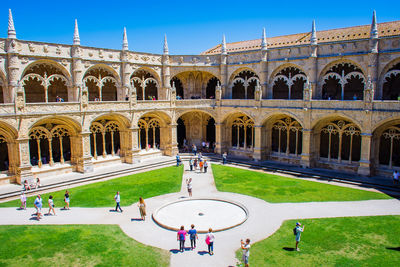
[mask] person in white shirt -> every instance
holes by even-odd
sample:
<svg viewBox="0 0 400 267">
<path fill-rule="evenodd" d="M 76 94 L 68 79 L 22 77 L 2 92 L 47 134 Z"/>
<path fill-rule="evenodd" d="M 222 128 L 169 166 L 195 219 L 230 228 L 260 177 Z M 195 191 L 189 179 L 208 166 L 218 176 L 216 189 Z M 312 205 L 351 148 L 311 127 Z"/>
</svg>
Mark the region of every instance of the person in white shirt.
<svg viewBox="0 0 400 267">
<path fill-rule="evenodd" d="M 115 211 L 118 211 L 118 207 L 120 211 L 123 212 L 122 208 L 121 210 L 120 201 L 120 194 L 118 190 L 114 198 L 116 202 L 116 206 Z"/>
<path fill-rule="evenodd" d="M 250 251 L 249 253 L 250 247 L 250 239 L 246 239 L 246 241 L 245 243 L 242 239 L 241 242 L 241 248 L 243 251 L 242 259 L 244 264 L 245 264 L 245 267 L 248 267 L 249 265 L 249 259 Z"/>
<path fill-rule="evenodd" d="M 192 197 L 192 178 L 188 178 L 190 179 L 186 179 L 187 188 L 189 196 L 190 197 Z"/>
<path fill-rule="evenodd" d="M 209 231 L 206 236 L 206 243 L 208 246 L 208 251 L 210 255 L 214 255 L 213 250 L 213 245 L 215 238 L 214 234 L 212 232 L 212 228 L 209 228 Z"/>
<path fill-rule="evenodd" d="M 21 204 L 20 209 L 22 209 L 26 210 L 26 200 L 27 200 L 26 196 L 22 190 L 20 198 L 21 200 Z"/>
<path fill-rule="evenodd" d="M 55 213 L 54 204 L 53 197 L 54 196 L 50 195 L 48 201 L 49 208 L 48 215 L 51 215 L 51 211 L 53 211 L 53 214 L 56 215 Z"/>
</svg>

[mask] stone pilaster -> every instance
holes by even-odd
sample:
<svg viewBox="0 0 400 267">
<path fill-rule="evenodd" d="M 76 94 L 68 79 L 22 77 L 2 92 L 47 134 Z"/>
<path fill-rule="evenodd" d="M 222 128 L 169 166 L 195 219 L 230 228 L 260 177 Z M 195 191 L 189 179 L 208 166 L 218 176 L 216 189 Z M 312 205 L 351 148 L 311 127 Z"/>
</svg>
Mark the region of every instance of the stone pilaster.
<svg viewBox="0 0 400 267">
<path fill-rule="evenodd" d="M 255 125 L 254 128 L 254 146 L 253 159 L 257 161 L 263 160 L 262 159 L 262 125 Z"/>
<path fill-rule="evenodd" d="M 16 140 L 16 144 L 18 147 L 18 152 L 20 156 L 20 161 L 19 166 L 17 170 L 16 177 L 16 182 L 20 184 L 21 184 L 21 182 L 25 180 L 33 177 L 32 171 L 32 167 L 30 161 L 29 139 L 30 138 L 20 138 Z"/>
<path fill-rule="evenodd" d="M 130 164 L 138 163 L 141 161 L 140 158 L 139 154 L 140 150 L 138 140 L 139 133 L 138 133 L 140 129 L 137 127 L 133 127 L 127 131 L 127 134 L 125 138 L 129 138 L 129 139 L 126 145 L 127 145 L 126 150 L 123 161 Z"/>
<path fill-rule="evenodd" d="M 301 159 L 300 163 L 303 168 L 307 168 L 312 167 L 313 162 L 312 161 L 313 154 L 312 152 L 313 146 L 312 141 L 313 143 L 312 134 L 312 130 L 310 129 L 303 129 L 303 132 L 302 137 L 303 135 L 302 142 L 302 150 Z"/>
<path fill-rule="evenodd" d="M 227 62 L 228 57 L 227 54 L 221 54 L 220 71 L 221 83 L 222 97 L 226 99 L 227 98 L 232 98 L 232 93 L 230 88 L 229 87 L 228 75 Z"/>
<path fill-rule="evenodd" d="M 163 100 L 168 100 L 170 97 L 171 86 L 170 81 L 171 80 L 170 73 L 170 65 L 169 56 L 168 54 L 164 54 L 162 57 L 162 83 L 163 93 L 158 97 Z M 169 99 L 172 101 L 174 101 L 175 100 Z"/>
<path fill-rule="evenodd" d="M 358 174 L 368 176 L 372 175 L 371 174 L 371 166 L 372 168 L 371 159 L 371 146 L 372 134 L 370 133 L 362 133 L 361 136 L 361 154 L 359 163 L 360 165 L 358 169 Z"/>
<path fill-rule="evenodd" d="M 85 85 L 82 83 L 84 72 L 83 74 L 83 69 L 81 57 L 81 48 L 78 46 L 74 45 L 71 49 L 72 61 L 72 77 L 73 83 L 71 91 L 72 91 L 73 99 L 68 101 L 81 101 L 80 96 L 81 92 L 80 92 Z"/>
<path fill-rule="evenodd" d="M 15 96 L 18 84 L 19 74 L 19 69 L 20 63 L 18 57 L 18 53 L 16 47 L 18 42 L 14 39 L 7 39 L 6 44 L 7 42 L 7 64 L 8 78 L 8 82 L 6 98 L 4 101 L 6 103 L 13 103 L 15 99 Z M 6 89 L 5 87 L 3 90 Z"/>
<path fill-rule="evenodd" d="M 76 150 L 78 159 L 76 167 L 76 171 L 83 173 L 91 172 L 93 171 L 93 167 L 91 151 L 90 144 L 90 132 L 82 132 L 80 136 L 77 136 L 76 140 L 74 143 Z"/>
<path fill-rule="evenodd" d="M 218 154 L 222 154 L 222 140 L 221 127 L 221 123 L 215 123 L 215 153 Z"/>
</svg>

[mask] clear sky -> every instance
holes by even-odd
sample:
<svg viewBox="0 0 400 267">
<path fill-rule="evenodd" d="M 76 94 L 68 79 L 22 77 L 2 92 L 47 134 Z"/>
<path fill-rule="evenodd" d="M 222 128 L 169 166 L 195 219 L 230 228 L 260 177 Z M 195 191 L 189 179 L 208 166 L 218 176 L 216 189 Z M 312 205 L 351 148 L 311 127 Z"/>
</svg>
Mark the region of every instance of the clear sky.
<svg viewBox="0 0 400 267">
<path fill-rule="evenodd" d="M 167 34 L 170 54 L 197 54 L 220 43 L 222 38 L 222 33 L 226 35 L 227 42 L 257 39 L 261 37 L 262 27 L 266 28 L 267 36 L 276 36 L 310 31 L 312 19 L 316 20 L 317 31 L 350 26 L 370 24 L 373 10 L 377 11 L 378 22 L 400 20 L 400 0 L 364 1 L 355 0 L 351 1 L 336 0 L 332 1 L 321 0 L 317 2 L 305 0 L 295 1 L 290 0 L 282 1 L 255 0 L 251 1 L 223 0 L 179 1 L 169 0 L 138 1 L 134 0 L 120 1 L 51 0 L 30 1 L 22 0 L 2 0 L 0 7 L 0 37 L 6 37 L 8 9 L 12 9 L 18 39 L 57 43 L 72 44 L 74 19 L 78 19 L 81 45 L 115 49 L 121 49 L 123 27 L 127 27 L 129 50 L 154 53 L 162 53 L 164 32 Z"/>
</svg>

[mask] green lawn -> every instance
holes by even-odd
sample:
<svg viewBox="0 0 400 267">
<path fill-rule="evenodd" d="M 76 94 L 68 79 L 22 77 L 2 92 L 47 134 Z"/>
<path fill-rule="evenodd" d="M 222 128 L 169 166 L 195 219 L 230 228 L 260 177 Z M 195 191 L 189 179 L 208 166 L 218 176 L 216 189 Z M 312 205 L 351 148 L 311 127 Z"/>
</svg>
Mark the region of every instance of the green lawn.
<svg viewBox="0 0 400 267">
<path fill-rule="evenodd" d="M 124 234 L 118 226 L 114 225 L 68 225 L 64 226 L 0 226 L 0 266 L 102 266 L 152 266 L 156 267 L 161 266 L 169 266 L 169 253 L 163 250 L 141 244 Z"/>
<path fill-rule="evenodd" d="M 111 207 L 115 205 L 114 197 L 117 191 L 120 191 L 121 197 L 121 205 L 126 206 L 131 204 L 137 202 L 139 197 L 148 198 L 156 196 L 179 191 L 181 186 L 183 171 L 183 166 L 177 167 L 169 167 L 113 179 L 107 181 L 90 184 L 69 189 L 70 195 L 71 207 Z M 64 196 L 65 190 L 63 190 L 42 195 L 44 207 L 47 208 L 47 201 L 49 194 L 53 195 L 55 207 L 64 207 Z M 0 207 L 15 207 L 20 205 L 20 200 L 15 200 L 3 203 L 0 203 Z M 34 197 L 30 197 L 27 201 L 27 206 L 33 207 Z"/>
<path fill-rule="evenodd" d="M 231 192 L 253 196 L 273 203 L 288 202 L 301 202 L 324 201 L 350 201 L 374 199 L 387 199 L 392 198 L 385 194 L 337 186 L 321 183 L 291 178 L 259 172 L 252 171 L 231 167 L 213 164 L 212 167 L 216 186 L 219 191 Z"/>
<path fill-rule="evenodd" d="M 293 229 L 296 221 L 294 220 L 284 222 L 280 229 L 270 237 L 251 246 L 250 253 L 250 266 L 325 266 L 399 266 L 400 260 L 400 216 L 376 216 L 372 217 L 359 217 L 314 219 L 300 220 L 306 226 L 301 238 L 300 246 L 301 252 L 293 251 L 295 244 Z M 241 250 L 237 250 L 237 257 L 241 259 Z"/>
</svg>

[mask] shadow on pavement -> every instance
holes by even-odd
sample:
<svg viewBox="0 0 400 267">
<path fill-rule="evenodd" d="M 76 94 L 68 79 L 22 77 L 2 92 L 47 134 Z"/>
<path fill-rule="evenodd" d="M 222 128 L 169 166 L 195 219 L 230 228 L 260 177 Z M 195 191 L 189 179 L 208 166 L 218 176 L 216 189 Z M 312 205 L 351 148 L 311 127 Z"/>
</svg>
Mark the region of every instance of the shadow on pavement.
<svg viewBox="0 0 400 267">
<path fill-rule="evenodd" d="M 131 218 L 131 221 L 144 221 L 140 218 Z"/>
<path fill-rule="evenodd" d="M 206 254 L 209 255 L 209 252 L 207 251 L 198 251 L 198 254 L 202 256 Z"/>
<path fill-rule="evenodd" d="M 180 250 L 178 249 L 172 249 L 168 251 L 171 251 L 169 252 L 176 254 L 180 252 Z"/>
</svg>

